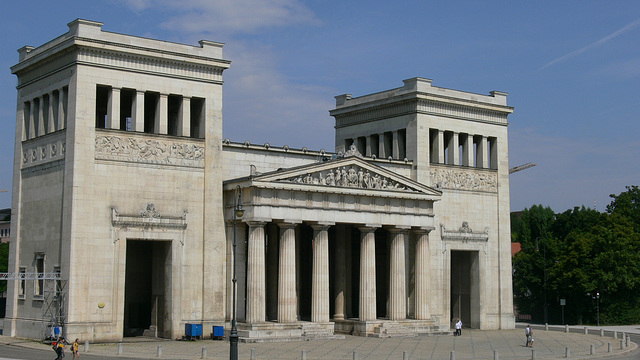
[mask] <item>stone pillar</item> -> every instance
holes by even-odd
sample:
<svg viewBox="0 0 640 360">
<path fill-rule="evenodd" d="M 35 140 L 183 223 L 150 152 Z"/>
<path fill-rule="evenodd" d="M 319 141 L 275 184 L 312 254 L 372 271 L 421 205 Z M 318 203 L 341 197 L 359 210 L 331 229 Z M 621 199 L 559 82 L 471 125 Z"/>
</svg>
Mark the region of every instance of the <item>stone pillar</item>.
<svg viewBox="0 0 640 360">
<path fill-rule="evenodd" d="M 58 97 L 57 126 L 56 130 L 61 130 L 65 128 L 65 97 L 64 88 L 62 88 L 58 90 Z"/>
<path fill-rule="evenodd" d="M 278 286 L 278 323 L 291 323 L 297 321 L 296 271 L 295 234 L 295 228 L 296 224 L 292 223 L 277 223 L 281 230 L 280 236 L 279 259 Z"/>
<path fill-rule="evenodd" d="M 52 133 L 56 131 L 55 119 L 54 104 L 55 103 L 53 91 L 48 94 L 48 109 L 47 107 L 48 114 L 47 116 L 48 120 L 46 132 L 48 133 Z"/>
<path fill-rule="evenodd" d="M 335 261 L 334 266 L 335 272 L 333 281 L 335 294 L 334 295 L 335 306 L 334 307 L 334 319 L 339 320 L 345 319 L 345 298 L 346 276 L 345 252 L 346 248 L 345 244 L 346 240 L 345 236 L 346 232 L 346 225 L 336 225 L 335 253 L 332 255 Z"/>
<path fill-rule="evenodd" d="M 378 157 L 382 159 L 383 159 L 387 156 L 385 150 L 385 137 L 384 133 L 381 133 L 377 136 L 379 137 L 378 140 L 379 145 L 378 146 Z"/>
<path fill-rule="evenodd" d="M 425 320 L 431 317 L 429 308 L 430 262 L 429 239 L 429 232 L 434 228 L 422 228 L 413 231 L 417 234 L 415 269 L 415 318 L 418 320 Z"/>
<path fill-rule="evenodd" d="M 376 272 L 375 249 L 375 233 L 376 227 L 369 226 L 359 227 L 361 234 L 360 265 L 360 279 L 359 290 L 360 294 L 359 303 L 359 315 L 360 321 L 367 321 L 376 320 L 377 316 L 376 309 Z"/>
<path fill-rule="evenodd" d="M 120 129 L 120 99 L 121 89 L 112 87 L 108 102 L 108 107 L 106 129 Z"/>
<path fill-rule="evenodd" d="M 183 97 L 182 100 L 181 112 L 179 115 L 178 136 L 190 137 L 190 122 L 191 118 L 190 107 L 191 107 L 190 102 L 191 99 L 188 97 Z"/>
<path fill-rule="evenodd" d="M 131 121 L 132 123 L 131 130 L 138 132 L 144 132 L 144 103 L 145 95 L 144 91 L 140 91 L 138 90 L 134 99 L 132 107 L 133 107 L 132 112 L 132 117 Z"/>
<path fill-rule="evenodd" d="M 154 133 L 159 134 L 168 134 L 168 94 L 159 94 L 159 100 L 157 104 L 154 128 Z"/>
<path fill-rule="evenodd" d="M 393 133 L 392 154 L 391 154 L 394 159 L 400 159 L 400 148 L 399 137 L 399 133 L 396 129 Z"/>
<path fill-rule="evenodd" d="M 318 224 L 312 226 L 314 231 L 313 250 L 312 294 L 312 307 L 311 322 L 329 322 L 330 319 L 329 308 L 329 243 L 328 230 L 331 224 Z"/>
<path fill-rule="evenodd" d="M 456 165 L 460 165 L 461 164 L 460 160 L 459 141 L 459 133 L 453 131 L 451 140 L 449 144 L 450 152 L 449 158 L 450 160 L 450 164 Z"/>
<path fill-rule="evenodd" d="M 265 235 L 265 222 L 249 222 L 249 228 L 248 251 L 247 257 L 248 261 L 247 286 L 247 307 L 246 322 L 250 324 L 265 322 L 265 255 L 264 251 Z"/>
<path fill-rule="evenodd" d="M 473 142 L 473 134 L 467 134 L 466 139 L 466 140 L 463 144 L 463 156 L 462 165 L 466 166 L 470 166 L 470 167 L 474 165 L 474 160 L 473 155 L 474 157 Z"/>
<path fill-rule="evenodd" d="M 406 301 L 405 246 L 405 234 L 408 229 L 396 228 L 387 229 L 391 237 L 390 266 L 389 311 L 389 320 L 399 320 L 406 319 Z"/>
<path fill-rule="evenodd" d="M 44 108 L 44 96 L 40 96 L 38 99 L 39 101 L 38 110 L 36 115 L 37 117 L 37 122 L 36 120 L 37 125 L 36 136 L 41 136 L 45 134 L 44 118 L 44 114 L 46 110 Z"/>
<path fill-rule="evenodd" d="M 477 163 L 477 167 L 482 168 L 488 168 L 488 158 L 487 137 L 482 135 L 481 140 L 478 144 L 477 153 L 478 159 Z"/>
<path fill-rule="evenodd" d="M 371 157 L 372 153 L 372 140 L 370 135 L 365 137 L 366 140 L 364 141 L 366 142 L 365 147 L 365 153 L 364 155 L 368 157 Z"/>
<path fill-rule="evenodd" d="M 438 130 L 438 132 L 435 146 L 437 150 L 436 149 L 437 163 L 440 164 L 444 164 L 444 160 L 445 156 L 444 151 L 444 131 L 440 130 Z"/>
<path fill-rule="evenodd" d="M 31 139 L 35 137 L 36 137 L 36 131 L 35 127 L 37 117 L 35 103 L 35 99 L 32 99 L 29 104 L 30 104 L 29 117 L 27 121 L 28 121 L 28 134 L 25 139 Z"/>
</svg>

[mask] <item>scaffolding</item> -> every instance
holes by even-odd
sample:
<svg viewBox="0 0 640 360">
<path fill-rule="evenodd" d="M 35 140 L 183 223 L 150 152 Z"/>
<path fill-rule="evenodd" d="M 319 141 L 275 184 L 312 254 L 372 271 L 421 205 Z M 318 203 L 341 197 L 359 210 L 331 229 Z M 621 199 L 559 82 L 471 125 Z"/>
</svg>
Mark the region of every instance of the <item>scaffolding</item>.
<svg viewBox="0 0 640 360">
<path fill-rule="evenodd" d="M 43 281 L 43 293 L 42 334 L 43 340 L 51 340 L 66 335 L 66 320 L 65 306 L 67 295 L 67 280 L 62 280 L 59 272 L 47 273 L 21 273 L 0 273 L 0 281 L 4 280 L 9 281 Z"/>
</svg>

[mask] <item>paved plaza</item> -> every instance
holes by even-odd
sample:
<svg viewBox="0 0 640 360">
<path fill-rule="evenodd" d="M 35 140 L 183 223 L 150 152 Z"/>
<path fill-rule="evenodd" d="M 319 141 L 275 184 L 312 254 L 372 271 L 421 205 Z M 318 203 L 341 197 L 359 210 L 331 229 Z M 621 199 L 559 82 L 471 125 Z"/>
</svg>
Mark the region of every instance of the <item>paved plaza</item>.
<svg viewBox="0 0 640 360">
<path fill-rule="evenodd" d="M 344 340 L 326 340 L 267 343 L 239 343 L 239 359 L 368 359 L 372 360 L 385 359 L 453 359 L 493 359 L 498 358 L 503 360 L 510 359 L 558 359 L 565 358 L 566 349 L 570 348 L 570 359 L 616 358 L 636 350 L 637 345 L 633 343 L 621 349 L 620 342 L 625 328 L 610 328 L 601 337 L 599 329 L 589 328 L 589 334 L 584 334 L 583 328 L 573 327 L 570 333 L 566 333 L 559 328 L 545 331 L 543 327 L 534 327 L 535 346 L 531 349 L 524 346 L 525 340 L 523 329 L 494 331 L 469 330 L 464 328 L 461 338 L 448 335 L 382 339 L 350 336 L 346 336 Z M 121 346 L 122 352 L 118 355 L 118 343 L 90 344 L 88 354 L 108 358 L 128 357 L 147 359 L 228 359 L 229 343 L 225 340 L 174 341 L 145 338 L 127 338 Z M 0 336 L 0 343 L 47 350 L 48 345 L 32 341 Z M 613 338 L 614 329 L 618 329 L 617 338 Z M 162 353 L 158 357 L 158 346 Z M 594 354 L 590 355 L 593 344 Z M 638 331 L 630 327 L 628 331 Z M 206 354 L 203 358 L 203 348 Z"/>
</svg>

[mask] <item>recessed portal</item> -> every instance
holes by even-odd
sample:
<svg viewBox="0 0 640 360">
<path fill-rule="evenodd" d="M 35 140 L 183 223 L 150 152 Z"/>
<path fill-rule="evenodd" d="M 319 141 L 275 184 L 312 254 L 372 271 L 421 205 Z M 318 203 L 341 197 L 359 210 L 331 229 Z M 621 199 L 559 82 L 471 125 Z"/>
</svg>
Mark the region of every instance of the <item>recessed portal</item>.
<svg viewBox="0 0 640 360">
<path fill-rule="evenodd" d="M 478 251 L 451 251 L 451 280 L 450 284 L 451 294 L 451 321 L 454 322 L 458 319 L 461 319 L 465 327 L 477 328 L 479 325 L 480 302 L 479 295 L 479 278 L 478 255 Z"/>
<path fill-rule="evenodd" d="M 165 279 L 170 279 L 171 260 L 171 245 L 170 241 L 127 240 L 125 283 L 124 323 L 123 337 L 142 336 L 164 337 L 165 332 L 169 332 L 168 325 L 170 319 L 165 319 L 165 313 L 170 314 L 168 310 L 170 296 L 168 283 Z"/>
</svg>

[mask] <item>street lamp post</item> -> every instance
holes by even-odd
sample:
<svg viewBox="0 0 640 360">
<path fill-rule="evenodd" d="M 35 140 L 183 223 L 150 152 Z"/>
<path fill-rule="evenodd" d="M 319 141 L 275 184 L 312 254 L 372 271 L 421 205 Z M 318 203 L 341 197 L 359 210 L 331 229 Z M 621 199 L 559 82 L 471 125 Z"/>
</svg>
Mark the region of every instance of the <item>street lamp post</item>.
<svg viewBox="0 0 640 360">
<path fill-rule="evenodd" d="M 237 185 L 235 189 L 234 196 L 233 221 L 233 275 L 232 282 L 233 286 L 232 293 L 233 291 L 232 302 L 232 311 L 231 332 L 229 337 L 230 345 L 230 360 L 238 360 L 238 338 L 236 314 L 237 311 L 236 306 L 237 299 L 236 298 L 237 288 L 236 267 L 237 269 L 236 258 L 236 249 L 237 245 L 236 234 L 236 226 L 237 218 L 242 217 L 244 213 L 242 206 L 241 196 L 242 196 L 240 185 Z"/>
<path fill-rule="evenodd" d="M 599 308 L 599 302 L 600 296 L 599 292 L 596 293 L 597 309 L 597 325 L 600 326 Z"/>
</svg>

